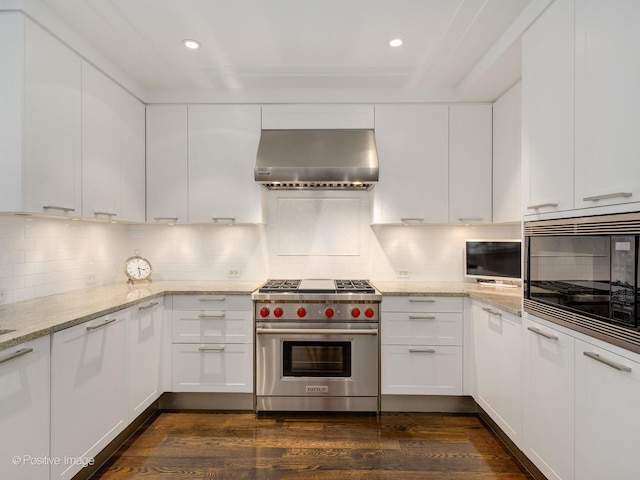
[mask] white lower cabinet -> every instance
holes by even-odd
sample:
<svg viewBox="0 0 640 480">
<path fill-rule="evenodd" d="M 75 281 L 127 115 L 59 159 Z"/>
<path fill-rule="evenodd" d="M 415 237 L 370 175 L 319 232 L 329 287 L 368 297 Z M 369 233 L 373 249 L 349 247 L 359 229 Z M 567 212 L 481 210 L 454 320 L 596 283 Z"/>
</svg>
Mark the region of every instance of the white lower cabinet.
<svg viewBox="0 0 640 480">
<path fill-rule="evenodd" d="M 126 390 L 125 345 L 125 327 L 129 317 L 129 310 L 124 310 L 57 332 L 53 334 L 51 352 L 51 459 L 61 459 L 60 464 L 51 466 L 51 479 L 71 478 L 125 428 L 128 423 Z"/>
<path fill-rule="evenodd" d="M 136 418 L 162 394 L 161 370 L 162 350 L 163 312 L 162 297 L 131 308 L 131 314 L 127 321 L 127 357 L 126 361 L 128 378 L 128 419 L 130 423 Z"/>
<path fill-rule="evenodd" d="M 383 297 L 381 319 L 381 394 L 416 395 L 462 395 L 463 363 L 462 336 L 462 299 L 453 297 L 390 296 Z"/>
<path fill-rule="evenodd" d="M 173 333 L 172 358 L 172 392 L 220 392 L 251 393 L 253 389 L 253 305 L 249 296 L 231 295 L 226 296 L 210 295 L 176 295 L 173 299 L 172 329 Z"/>
<path fill-rule="evenodd" d="M 637 411 L 640 404 L 640 356 L 629 352 L 622 354 L 614 353 L 615 347 L 609 350 L 600 347 L 598 342 L 590 343 L 576 339 L 575 350 L 575 480 L 596 480 L 605 479 L 628 480 L 637 479 L 640 471 L 640 459 L 636 441 L 640 427 L 640 416 Z"/>
<path fill-rule="evenodd" d="M 522 423 L 522 319 L 505 311 L 476 300 L 472 300 L 473 328 L 473 345 L 476 387 L 474 396 L 476 401 L 519 448 L 521 444 Z"/>
<path fill-rule="evenodd" d="M 557 330 L 526 317 L 523 322 L 523 451 L 549 480 L 568 480 L 574 477 L 574 338 Z"/>
<path fill-rule="evenodd" d="M 15 480 L 42 480 L 49 479 L 49 462 L 50 457 L 49 434 L 50 417 L 49 413 L 50 397 L 50 337 L 46 336 L 0 351 L 0 478 Z"/>
</svg>

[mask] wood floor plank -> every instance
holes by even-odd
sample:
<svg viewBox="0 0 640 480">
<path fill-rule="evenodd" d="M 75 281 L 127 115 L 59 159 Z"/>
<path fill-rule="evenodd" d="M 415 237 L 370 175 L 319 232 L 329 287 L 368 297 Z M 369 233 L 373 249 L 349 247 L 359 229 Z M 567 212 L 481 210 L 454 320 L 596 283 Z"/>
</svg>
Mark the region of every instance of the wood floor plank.
<svg viewBox="0 0 640 480">
<path fill-rule="evenodd" d="M 267 480 L 302 479 L 307 480 L 366 479 L 511 480 L 532 480 L 501 443 L 474 415 L 454 415 L 387 413 L 376 415 L 322 415 L 288 414 L 256 415 L 249 413 L 166 413 L 157 416 L 125 444 L 110 461 L 99 470 L 93 478 L 102 480 L 159 479 L 235 479 Z"/>
</svg>

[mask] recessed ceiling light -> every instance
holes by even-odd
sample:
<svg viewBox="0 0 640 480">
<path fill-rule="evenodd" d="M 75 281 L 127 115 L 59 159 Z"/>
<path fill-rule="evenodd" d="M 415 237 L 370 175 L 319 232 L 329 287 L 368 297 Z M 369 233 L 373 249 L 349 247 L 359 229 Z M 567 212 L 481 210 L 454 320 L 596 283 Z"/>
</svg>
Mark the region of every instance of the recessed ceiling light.
<svg viewBox="0 0 640 480">
<path fill-rule="evenodd" d="M 200 47 L 200 43 L 198 41 L 191 39 L 186 39 L 182 42 L 185 47 L 193 50 L 197 49 Z"/>
<path fill-rule="evenodd" d="M 395 38 L 390 41 L 389 44 L 392 47 L 398 47 L 402 45 L 403 44 L 403 40 L 400 38 Z"/>
</svg>

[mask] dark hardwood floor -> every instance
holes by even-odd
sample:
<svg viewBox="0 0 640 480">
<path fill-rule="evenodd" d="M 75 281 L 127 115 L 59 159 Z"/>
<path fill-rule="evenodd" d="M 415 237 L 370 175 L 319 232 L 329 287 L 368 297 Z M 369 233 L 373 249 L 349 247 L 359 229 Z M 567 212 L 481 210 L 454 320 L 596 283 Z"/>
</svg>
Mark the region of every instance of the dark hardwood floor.
<svg viewBox="0 0 640 480">
<path fill-rule="evenodd" d="M 350 479 L 513 480 L 532 479 L 491 431 L 486 428 L 476 416 L 411 413 L 384 413 L 379 415 L 289 414 L 215 413 L 165 413 L 155 416 L 124 445 L 92 478 L 104 480 L 139 479 L 276 479 L 335 480 Z"/>
</svg>

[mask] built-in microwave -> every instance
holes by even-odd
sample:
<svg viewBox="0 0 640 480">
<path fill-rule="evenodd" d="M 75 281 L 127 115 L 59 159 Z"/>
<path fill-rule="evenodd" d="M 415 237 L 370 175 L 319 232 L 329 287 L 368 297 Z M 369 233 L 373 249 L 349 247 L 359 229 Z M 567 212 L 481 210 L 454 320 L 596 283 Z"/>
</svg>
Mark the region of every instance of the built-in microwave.
<svg viewBox="0 0 640 480">
<path fill-rule="evenodd" d="M 633 213 L 525 222 L 524 286 L 524 311 L 640 353 L 640 322 L 638 289 L 640 285 L 639 259 L 640 233 L 640 212 Z"/>
</svg>

